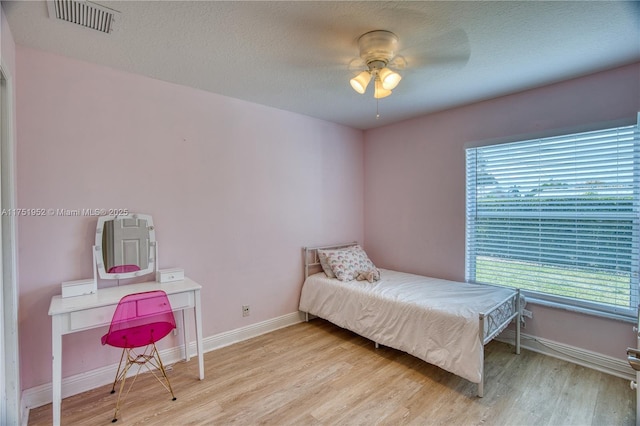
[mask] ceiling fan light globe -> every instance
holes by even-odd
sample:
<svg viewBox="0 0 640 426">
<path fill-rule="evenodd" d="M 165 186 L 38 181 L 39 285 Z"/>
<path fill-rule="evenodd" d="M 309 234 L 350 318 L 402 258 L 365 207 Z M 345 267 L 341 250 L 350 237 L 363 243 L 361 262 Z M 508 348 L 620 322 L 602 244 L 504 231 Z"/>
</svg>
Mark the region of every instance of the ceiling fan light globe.
<svg viewBox="0 0 640 426">
<path fill-rule="evenodd" d="M 392 91 L 384 88 L 381 81 L 382 80 L 376 79 L 375 84 L 374 98 L 379 99 L 384 98 L 392 94 Z"/>
<path fill-rule="evenodd" d="M 389 90 L 393 90 L 398 84 L 402 78 L 399 74 L 386 67 L 381 70 L 379 74 L 382 85 L 383 88 Z"/>
<path fill-rule="evenodd" d="M 371 78 L 371 74 L 367 71 L 363 71 L 355 77 L 350 80 L 350 84 L 355 91 L 361 94 L 364 94 Z"/>
<path fill-rule="evenodd" d="M 391 92 L 393 91 L 384 89 L 380 91 L 376 91 L 375 95 L 374 93 L 374 98 L 379 99 L 381 99 L 389 96 L 393 93 Z"/>
</svg>

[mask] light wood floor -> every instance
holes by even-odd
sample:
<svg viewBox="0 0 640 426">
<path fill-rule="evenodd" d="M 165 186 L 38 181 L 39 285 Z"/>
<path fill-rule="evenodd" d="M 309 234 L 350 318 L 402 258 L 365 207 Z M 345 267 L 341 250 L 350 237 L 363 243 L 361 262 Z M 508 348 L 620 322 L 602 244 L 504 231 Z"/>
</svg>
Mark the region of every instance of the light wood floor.
<svg viewBox="0 0 640 426">
<path fill-rule="evenodd" d="M 511 345 L 492 341 L 486 348 L 485 368 L 487 373 L 484 398 L 476 398 L 476 385 L 404 353 L 385 347 L 375 349 L 372 342 L 319 319 L 315 319 L 205 354 L 206 380 L 197 381 L 197 359 L 174 365 L 169 375 L 177 397 L 176 402 L 149 374 L 139 377 L 122 410 L 117 425 L 252 425 L 259 424 L 282 425 L 537 425 L 635 425 L 635 391 L 630 390 L 628 381 L 525 350 L 519 355 L 513 354 Z M 110 385 L 62 400 L 62 423 L 68 425 L 109 425 L 116 397 L 109 393 Z M 29 425 L 51 425 L 51 404 L 30 411 Z"/>
</svg>

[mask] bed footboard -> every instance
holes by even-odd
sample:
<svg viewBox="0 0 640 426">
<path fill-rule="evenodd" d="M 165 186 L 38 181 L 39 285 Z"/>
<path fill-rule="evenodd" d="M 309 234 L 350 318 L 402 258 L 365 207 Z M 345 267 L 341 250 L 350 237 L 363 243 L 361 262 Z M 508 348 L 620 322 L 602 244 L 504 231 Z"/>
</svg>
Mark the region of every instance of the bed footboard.
<svg viewBox="0 0 640 426">
<path fill-rule="evenodd" d="M 485 313 L 479 313 L 479 337 L 484 346 L 492 340 L 499 334 L 515 319 L 516 324 L 516 333 L 514 345 L 516 354 L 520 354 L 520 345 L 521 303 L 520 289 L 515 289 L 513 294 L 497 304 Z M 478 396 L 483 398 L 484 388 L 484 351 L 482 351 L 482 369 L 481 380 L 478 384 Z"/>
</svg>

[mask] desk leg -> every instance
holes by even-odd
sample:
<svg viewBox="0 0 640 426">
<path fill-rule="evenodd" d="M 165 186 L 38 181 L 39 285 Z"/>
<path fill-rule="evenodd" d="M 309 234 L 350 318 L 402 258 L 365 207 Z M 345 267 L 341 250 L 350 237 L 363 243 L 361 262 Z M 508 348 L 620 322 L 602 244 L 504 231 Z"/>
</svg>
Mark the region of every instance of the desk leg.
<svg viewBox="0 0 640 426">
<path fill-rule="evenodd" d="M 62 320 L 60 315 L 53 315 L 52 318 L 52 400 L 53 422 L 53 426 L 59 426 L 61 418 L 61 367 L 62 345 L 61 322 Z"/>
<path fill-rule="evenodd" d="M 200 290 L 195 290 L 195 303 L 194 312 L 195 320 L 196 336 L 196 340 L 198 356 L 199 372 L 199 376 L 200 380 L 204 380 L 204 372 L 203 351 L 202 320 L 201 303 L 201 299 Z"/>
<path fill-rule="evenodd" d="M 189 344 L 190 340 L 189 338 L 189 334 L 188 325 L 186 319 L 187 315 L 186 314 L 186 308 L 181 311 L 182 320 L 183 336 L 183 341 L 185 356 L 185 361 L 188 362 L 190 361 Z"/>
</svg>

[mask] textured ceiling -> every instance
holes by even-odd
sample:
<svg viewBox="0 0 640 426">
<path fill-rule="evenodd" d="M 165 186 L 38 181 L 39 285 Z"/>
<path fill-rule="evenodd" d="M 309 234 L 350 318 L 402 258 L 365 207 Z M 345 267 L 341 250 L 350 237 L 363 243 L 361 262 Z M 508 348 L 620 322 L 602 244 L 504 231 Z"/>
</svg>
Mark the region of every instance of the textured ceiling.
<svg viewBox="0 0 640 426">
<path fill-rule="evenodd" d="M 3 1 L 2 6 L 17 44 L 31 47 L 228 96 L 303 114 L 362 129 L 371 128 L 431 112 L 528 89 L 630 63 L 640 60 L 640 2 L 561 1 L 473 2 L 289 1 L 149 1 L 97 1 L 122 13 L 117 28 L 111 35 L 50 19 L 45 1 Z M 358 57 L 357 39 L 363 33 L 377 29 L 388 30 L 398 34 L 401 53 L 407 61 L 402 80 L 391 96 L 379 101 L 380 118 L 376 120 L 376 105 L 371 88 L 363 96 L 350 89 L 349 80 L 355 73 L 352 60 Z"/>
</svg>

